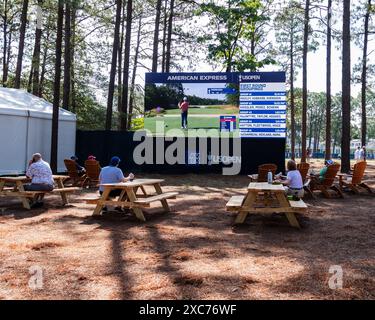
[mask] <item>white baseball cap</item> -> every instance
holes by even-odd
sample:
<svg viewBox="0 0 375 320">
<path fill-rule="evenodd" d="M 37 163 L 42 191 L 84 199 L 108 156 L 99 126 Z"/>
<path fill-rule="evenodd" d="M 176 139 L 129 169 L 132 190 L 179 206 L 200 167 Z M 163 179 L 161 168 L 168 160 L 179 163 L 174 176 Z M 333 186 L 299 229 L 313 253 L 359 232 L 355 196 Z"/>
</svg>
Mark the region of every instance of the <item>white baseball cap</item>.
<svg viewBox="0 0 375 320">
<path fill-rule="evenodd" d="M 184 97 L 183 100 L 186 101 L 188 100 L 187 97 Z"/>
</svg>

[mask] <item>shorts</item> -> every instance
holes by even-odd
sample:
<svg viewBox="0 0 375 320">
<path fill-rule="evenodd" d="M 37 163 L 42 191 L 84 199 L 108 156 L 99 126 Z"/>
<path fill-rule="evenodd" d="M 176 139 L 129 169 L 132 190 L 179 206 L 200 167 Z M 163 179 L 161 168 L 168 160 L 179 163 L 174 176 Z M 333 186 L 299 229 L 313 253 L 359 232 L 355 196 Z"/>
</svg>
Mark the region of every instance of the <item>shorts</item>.
<svg viewBox="0 0 375 320">
<path fill-rule="evenodd" d="M 30 183 L 32 184 L 28 184 L 24 185 L 24 190 L 27 191 L 52 191 L 54 187 L 53 185 L 45 184 L 40 184 Z"/>
<path fill-rule="evenodd" d="M 114 198 L 120 196 L 120 195 L 122 191 L 123 190 L 117 189 L 119 190 L 112 190 L 109 195 L 110 198 Z M 104 194 L 103 193 L 103 191 L 99 191 L 100 195 Z"/>
<path fill-rule="evenodd" d="M 285 187 L 285 191 L 287 195 L 291 195 L 296 197 L 301 198 L 304 196 L 304 190 L 303 188 L 299 189 L 294 189 L 287 187 Z"/>
</svg>

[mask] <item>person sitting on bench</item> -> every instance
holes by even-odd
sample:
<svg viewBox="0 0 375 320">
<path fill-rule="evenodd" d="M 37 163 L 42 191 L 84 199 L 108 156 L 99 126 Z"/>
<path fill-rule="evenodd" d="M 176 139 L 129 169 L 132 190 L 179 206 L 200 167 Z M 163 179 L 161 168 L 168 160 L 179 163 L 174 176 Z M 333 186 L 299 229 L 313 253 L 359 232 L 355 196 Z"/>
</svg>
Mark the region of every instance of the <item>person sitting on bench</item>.
<svg viewBox="0 0 375 320">
<path fill-rule="evenodd" d="M 54 187 L 54 181 L 51 169 L 49 164 L 43 160 L 40 153 L 35 153 L 32 158 L 29 162 L 29 166 L 25 175 L 31 179 L 31 183 L 24 186 L 25 191 L 52 191 Z M 44 194 L 40 194 L 35 200 L 31 207 L 39 207 L 43 205 L 42 199 L 43 201 Z"/>
<path fill-rule="evenodd" d="M 303 182 L 302 177 L 299 171 L 296 164 L 294 160 L 289 160 L 287 164 L 287 175 L 285 180 L 281 180 L 280 182 L 285 186 L 285 191 L 287 195 L 289 195 L 293 196 L 296 200 L 302 198 L 304 195 Z"/>
<path fill-rule="evenodd" d="M 130 181 L 134 179 L 134 176 L 131 172 L 128 177 L 124 177 L 122 170 L 118 166 L 121 161 L 119 157 L 115 156 L 111 158 L 109 166 L 104 167 L 101 171 L 99 177 L 99 185 L 100 183 L 99 192 L 102 196 L 104 189 L 103 184 L 117 183 Z M 109 197 L 114 198 L 120 195 L 122 190 L 112 190 Z M 108 209 L 104 206 L 103 211 L 105 211 Z M 121 208 L 116 208 L 116 210 L 121 210 Z"/>
</svg>

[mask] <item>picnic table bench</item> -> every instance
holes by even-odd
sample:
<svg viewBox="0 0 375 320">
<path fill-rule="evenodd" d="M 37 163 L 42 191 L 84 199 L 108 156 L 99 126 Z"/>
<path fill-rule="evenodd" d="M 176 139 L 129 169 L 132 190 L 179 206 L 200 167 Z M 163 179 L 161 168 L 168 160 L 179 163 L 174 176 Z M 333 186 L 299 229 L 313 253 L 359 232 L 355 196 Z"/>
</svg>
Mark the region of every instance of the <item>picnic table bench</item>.
<svg viewBox="0 0 375 320">
<path fill-rule="evenodd" d="M 69 204 L 67 194 L 75 191 L 80 190 L 80 188 L 74 187 L 64 187 L 64 181 L 70 177 L 62 175 L 54 175 L 53 178 L 57 187 L 51 191 L 25 191 L 24 186 L 25 183 L 30 183 L 32 180 L 25 176 L 11 177 L 0 177 L 0 196 L 5 197 L 15 197 L 19 198 L 22 202 L 24 208 L 29 210 L 31 209 L 31 205 L 30 201 L 37 198 L 39 196 L 45 194 L 55 193 L 59 193 L 61 197 L 63 205 Z M 8 186 L 11 185 L 11 187 Z"/>
<path fill-rule="evenodd" d="M 307 206 L 302 199 L 296 201 L 287 199 L 283 186 L 279 184 L 257 183 L 251 182 L 248 187 L 246 195 L 232 196 L 226 205 L 227 211 L 233 211 L 238 213 L 235 222 L 236 224 L 240 224 L 244 222 L 249 212 L 250 213 L 285 213 L 286 216 L 290 224 L 294 227 L 301 228 L 296 218 L 294 213 L 303 212 L 307 211 Z"/>
<path fill-rule="evenodd" d="M 101 214 L 103 207 L 108 205 L 128 208 L 132 210 L 137 218 L 142 221 L 146 221 L 143 213 L 142 208 L 150 207 L 151 203 L 160 201 L 163 207 L 165 212 L 169 212 L 170 210 L 167 200 L 176 198 L 179 192 L 163 192 L 160 185 L 165 180 L 161 179 L 135 179 L 135 180 L 123 183 L 103 184 L 104 190 L 101 197 L 97 198 L 89 198 L 84 200 L 88 203 L 96 204 L 96 207 L 93 213 L 93 216 L 97 216 Z M 110 198 L 110 193 L 114 190 L 121 190 L 120 196 L 115 200 Z M 153 186 L 157 194 L 153 195 L 147 194 L 144 186 Z M 142 194 L 137 194 L 138 190 L 142 190 Z"/>
</svg>

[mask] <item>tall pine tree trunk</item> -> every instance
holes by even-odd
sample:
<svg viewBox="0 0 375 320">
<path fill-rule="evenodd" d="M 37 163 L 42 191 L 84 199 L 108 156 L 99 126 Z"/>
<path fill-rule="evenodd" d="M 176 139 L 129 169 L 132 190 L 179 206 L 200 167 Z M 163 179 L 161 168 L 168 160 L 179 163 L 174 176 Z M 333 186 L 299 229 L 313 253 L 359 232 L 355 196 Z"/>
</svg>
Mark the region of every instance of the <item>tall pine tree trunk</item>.
<svg viewBox="0 0 375 320">
<path fill-rule="evenodd" d="M 8 30 L 7 32 L 8 26 L 8 0 L 4 0 L 4 7 L 3 26 L 3 74 L 2 78 L 3 86 L 6 87 L 7 85 L 8 72 L 7 59 L 7 44 L 8 46 L 7 40 L 7 36 Z"/>
<path fill-rule="evenodd" d="M 368 0 L 364 24 L 364 35 L 363 52 L 362 65 L 361 88 L 361 108 L 362 112 L 361 135 L 361 140 L 362 146 L 365 146 L 367 142 L 366 135 L 367 137 L 367 128 L 366 105 L 366 98 L 367 76 L 367 58 L 368 42 L 369 22 L 370 12 L 372 4 L 371 5 L 371 0 Z"/>
<path fill-rule="evenodd" d="M 164 8 L 163 27 L 163 31 L 162 50 L 162 72 L 165 72 L 165 68 L 166 52 L 167 33 L 168 26 L 167 11 L 168 0 L 165 0 L 164 4 Z"/>
<path fill-rule="evenodd" d="M 115 23 L 114 38 L 112 52 L 112 60 L 111 64 L 110 77 L 108 95 L 106 118 L 105 130 L 111 130 L 112 122 L 113 106 L 113 102 L 115 86 L 115 81 L 117 66 L 117 56 L 119 48 L 119 42 L 120 38 L 119 37 L 121 20 L 122 4 L 122 0 L 116 0 L 116 18 Z"/>
<path fill-rule="evenodd" d="M 306 144 L 307 122 L 307 61 L 308 43 L 309 23 L 309 19 L 310 1 L 306 0 L 305 7 L 304 27 L 303 44 L 303 72 L 302 105 L 302 153 L 301 162 L 306 162 Z"/>
<path fill-rule="evenodd" d="M 9 73 L 10 60 L 11 56 L 12 42 L 12 36 L 14 31 L 12 27 L 12 25 L 8 33 L 9 34 L 8 39 L 7 57 L 6 60 L 7 69 L 7 73 Z"/>
<path fill-rule="evenodd" d="M 65 0 L 65 36 L 64 41 L 65 39 L 64 52 L 64 72 L 63 95 L 63 108 L 67 110 L 71 110 L 70 101 L 71 103 L 71 44 L 71 0 Z"/>
<path fill-rule="evenodd" d="M 132 18 L 133 4 L 132 0 L 128 0 L 127 4 L 126 27 L 126 34 L 124 46 L 125 46 L 124 58 L 123 73 L 123 81 L 122 100 L 120 116 L 120 130 L 127 131 L 127 119 L 128 107 L 129 79 L 129 75 L 130 53 L 131 35 L 132 25 Z"/>
<path fill-rule="evenodd" d="M 294 87 L 294 39 L 293 35 L 294 31 L 292 26 L 290 36 L 290 98 L 291 120 L 291 157 L 294 161 L 295 159 L 295 108 Z"/>
<path fill-rule="evenodd" d="M 31 63 L 31 67 L 28 79 L 27 88 L 27 92 L 31 93 L 32 89 L 32 81 L 33 71 L 33 67 Z"/>
<path fill-rule="evenodd" d="M 158 60 L 158 53 L 159 35 L 160 21 L 162 0 L 157 0 L 156 9 L 155 27 L 154 30 L 153 49 L 152 68 L 152 72 L 157 72 Z"/>
<path fill-rule="evenodd" d="M 43 0 L 38 0 L 37 17 L 35 36 L 34 55 L 33 53 L 32 63 L 33 67 L 32 86 L 32 94 L 38 96 L 39 94 L 39 86 L 40 78 L 39 80 L 40 62 L 41 45 L 42 29 L 42 8 Z"/>
<path fill-rule="evenodd" d="M 168 28 L 167 43 L 165 67 L 165 72 L 170 72 L 171 60 L 171 52 L 172 40 L 173 24 L 174 10 L 174 6 L 175 0 L 170 0 L 170 8 L 169 13 Z"/>
<path fill-rule="evenodd" d="M 51 27 L 51 16 L 50 14 L 47 25 L 46 36 L 44 44 L 43 56 L 42 60 L 41 73 L 39 85 L 39 91 L 38 96 L 41 97 L 43 96 L 44 86 L 46 70 L 47 63 L 48 47 L 50 36 L 51 30 L 50 25 Z"/>
<path fill-rule="evenodd" d="M 57 173 L 58 149 L 58 138 L 59 116 L 60 93 L 61 73 L 62 47 L 63 30 L 64 10 L 64 0 L 58 0 L 58 6 L 57 29 L 56 39 L 55 60 L 55 67 L 54 90 L 52 124 L 51 147 L 51 168 L 54 173 Z"/>
<path fill-rule="evenodd" d="M 131 129 L 131 122 L 134 105 L 135 95 L 135 84 L 137 69 L 138 62 L 139 50 L 141 39 L 142 18 L 142 15 L 140 15 L 138 24 L 137 38 L 135 52 L 134 59 L 134 63 L 131 81 L 131 88 L 129 100 L 129 106 L 128 125 L 128 129 Z"/>
<path fill-rule="evenodd" d="M 126 7 L 127 6 L 123 5 L 122 16 L 120 39 L 120 41 L 118 53 L 118 82 L 117 103 L 117 110 L 120 111 L 122 103 L 122 64 L 124 44 L 125 30 L 125 21 Z"/>
<path fill-rule="evenodd" d="M 325 149 L 325 159 L 327 160 L 331 158 L 331 24 L 332 4 L 332 0 L 328 0 L 327 15 L 327 31 L 326 66 L 326 126 Z"/>
<path fill-rule="evenodd" d="M 76 1 L 73 1 L 72 6 L 72 14 L 71 25 L 72 31 L 71 40 L 71 102 L 72 112 L 75 113 L 76 111 L 76 93 L 75 88 L 76 90 L 75 81 L 75 55 L 76 35 L 76 16 L 77 14 Z"/>
<path fill-rule="evenodd" d="M 18 49 L 17 64 L 16 68 L 15 81 L 15 88 L 20 88 L 21 82 L 22 65 L 23 59 L 24 47 L 26 28 L 27 21 L 28 1 L 30 0 L 24 0 L 22 9 L 21 18 L 20 35 Z"/>
<path fill-rule="evenodd" d="M 351 58 L 350 51 L 351 47 L 350 42 L 350 0 L 343 0 L 343 32 L 342 39 L 343 39 L 342 46 L 342 131 L 341 154 L 341 171 L 344 173 L 349 173 L 350 169 L 350 143 L 351 135 L 350 131 L 351 95 L 351 88 L 350 84 L 351 80 Z"/>
</svg>

